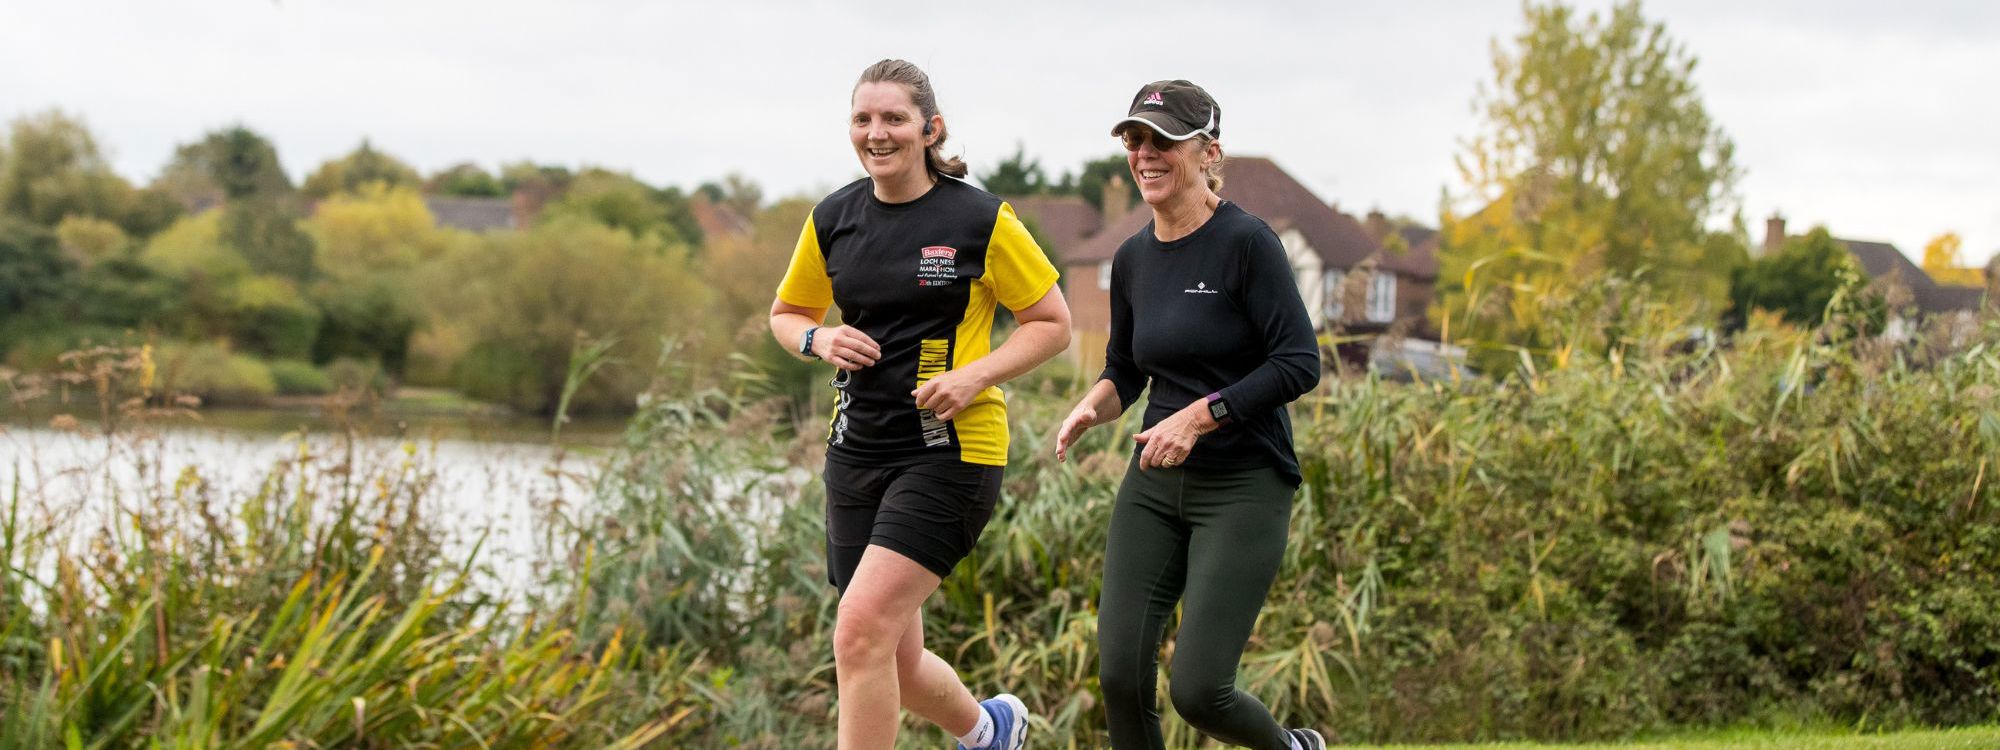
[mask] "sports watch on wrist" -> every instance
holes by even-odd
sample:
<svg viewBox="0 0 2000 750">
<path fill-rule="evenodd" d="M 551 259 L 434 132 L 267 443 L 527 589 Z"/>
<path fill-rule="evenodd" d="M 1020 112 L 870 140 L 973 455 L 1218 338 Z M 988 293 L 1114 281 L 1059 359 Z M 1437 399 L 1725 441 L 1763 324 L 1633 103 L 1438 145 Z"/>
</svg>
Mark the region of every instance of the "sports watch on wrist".
<svg viewBox="0 0 2000 750">
<path fill-rule="evenodd" d="M 821 327 L 815 326 L 805 330 L 802 335 L 798 349 L 799 354 L 810 359 L 817 360 L 821 358 L 813 351 L 813 342 L 817 331 Z"/>
<path fill-rule="evenodd" d="M 1217 391 L 1210 394 L 1206 397 L 1209 413 L 1212 419 L 1219 425 L 1228 424 L 1233 418 L 1233 413 L 1228 404 Z"/>
</svg>

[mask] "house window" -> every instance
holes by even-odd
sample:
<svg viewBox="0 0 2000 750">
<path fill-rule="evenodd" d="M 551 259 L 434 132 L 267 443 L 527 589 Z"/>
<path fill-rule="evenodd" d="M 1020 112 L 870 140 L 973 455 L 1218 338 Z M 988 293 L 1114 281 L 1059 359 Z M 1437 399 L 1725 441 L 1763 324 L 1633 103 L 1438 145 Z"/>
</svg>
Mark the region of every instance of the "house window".
<svg viewBox="0 0 2000 750">
<path fill-rule="evenodd" d="M 1385 323 L 1393 321 L 1395 314 L 1396 277 L 1391 272 L 1379 271 L 1374 274 L 1370 285 L 1367 302 L 1367 317 L 1372 322 Z"/>
<path fill-rule="evenodd" d="M 1112 273 L 1112 262 L 1108 260 L 1098 263 L 1097 285 L 1100 290 L 1109 290 L 1111 285 Z"/>
<path fill-rule="evenodd" d="M 1325 318 L 1329 323 L 1340 321 L 1344 315 L 1343 287 L 1345 278 L 1345 271 L 1338 269 L 1328 269 L 1323 275 L 1323 287 L 1322 298 L 1324 302 L 1324 310 Z"/>
</svg>

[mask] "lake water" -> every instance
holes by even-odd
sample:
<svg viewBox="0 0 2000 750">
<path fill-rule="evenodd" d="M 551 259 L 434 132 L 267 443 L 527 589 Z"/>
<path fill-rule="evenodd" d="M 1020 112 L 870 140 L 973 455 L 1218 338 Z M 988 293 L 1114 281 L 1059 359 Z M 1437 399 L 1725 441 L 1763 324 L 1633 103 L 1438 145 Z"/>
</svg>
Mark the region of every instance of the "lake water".
<svg viewBox="0 0 2000 750">
<path fill-rule="evenodd" d="M 460 559 L 484 536 L 480 558 L 491 566 L 491 577 L 479 583 L 487 589 L 520 592 L 537 580 L 534 564 L 550 510 L 573 506 L 589 497 L 590 482 L 623 425 L 613 419 L 566 425 L 561 449 L 550 442 L 546 421 L 428 417 L 376 418 L 360 423 L 351 442 L 320 416 L 303 412 L 206 410 L 198 422 L 177 421 L 150 425 L 108 439 L 87 422 L 69 430 L 50 427 L 46 418 L 19 415 L 0 425 L 0 514 L 16 496 L 29 526 L 60 528 L 60 538 L 79 544 L 115 513 L 116 503 L 157 496 L 193 472 L 206 482 L 217 501 L 233 503 L 250 494 L 279 467 L 302 459 L 324 467 L 346 461 L 375 471 L 374 479 L 432 482 L 421 495 L 425 509 L 450 532 L 446 559 Z"/>
</svg>

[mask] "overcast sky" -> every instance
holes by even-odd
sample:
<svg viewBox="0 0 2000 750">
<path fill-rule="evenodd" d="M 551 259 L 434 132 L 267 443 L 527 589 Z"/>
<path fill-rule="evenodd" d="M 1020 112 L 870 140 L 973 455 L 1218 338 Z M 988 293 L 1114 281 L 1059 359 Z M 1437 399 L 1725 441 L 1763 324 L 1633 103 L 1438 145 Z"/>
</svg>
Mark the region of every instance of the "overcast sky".
<svg viewBox="0 0 2000 750">
<path fill-rule="evenodd" d="M 366 139 L 428 172 L 468 159 L 490 168 L 515 159 L 627 169 L 651 183 L 690 186 L 738 171 L 764 186 L 768 195 L 820 194 L 861 174 L 846 137 L 847 94 L 858 71 L 883 56 L 911 59 L 932 74 L 955 142 L 977 174 L 1022 145 L 1054 175 L 1116 149 L 1107 132 L 1142 82 L 1180 76 L 1204 85 L 1223 105 L 1225 145 L 1232 153 L 1270 156 L 1321 195 L 1352 212 L 1378 208 L 1435 222 L 1440 192 L 1454 183 L 1453 156 L 1477 125 L 1469 105 L 1478 83 L 1491 77 L 1489 42 L 1520 31 L 1520 5 L 1510 0 L 1375 2 L 1064 2 L 952 3 L 714 2 L 512 2 L 505 0 L 132 0 L 0 1 L 0 118 L 58 108 L 86 119 L 123 175 L 149 181 L 178 144 L 238 121 L 272 138 L 294 178 Z M 1795 231 L 1824 222 L 1839 236 L 1892 241 L 1916 259 L 1929 238 L 1951 229 L 1966 238 L 1965 260 L 1981 264 L 2000 246 L 2000 2 L 1965 0 L 1656 0 L 1645 9 L 1701 59 L 1696 76 L 1712 114 L 1737 143 L 1745 217 L 1759 239 L 1764 217 L 1782 211 Z"/>
</svg>

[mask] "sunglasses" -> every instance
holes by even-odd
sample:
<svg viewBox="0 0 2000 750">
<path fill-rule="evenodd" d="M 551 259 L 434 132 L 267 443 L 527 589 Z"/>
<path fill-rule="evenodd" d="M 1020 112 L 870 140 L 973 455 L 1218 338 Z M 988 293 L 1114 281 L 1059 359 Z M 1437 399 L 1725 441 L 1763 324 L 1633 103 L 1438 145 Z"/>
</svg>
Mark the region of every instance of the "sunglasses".
<svg viewBox="0 0 2000 750">
<path fill-rule="evenodd" d="M 1163 152 L 1171 150 L 1186 140 L 1179 141 L 1168 138 L 1151 129 L 1142 127 L 1131 127 L 1120 131 L 1119 136 L 1126 151 L 1136 152 L 1150 140 L 1155 150 Z"/>
</svg>

